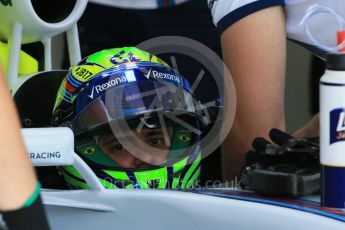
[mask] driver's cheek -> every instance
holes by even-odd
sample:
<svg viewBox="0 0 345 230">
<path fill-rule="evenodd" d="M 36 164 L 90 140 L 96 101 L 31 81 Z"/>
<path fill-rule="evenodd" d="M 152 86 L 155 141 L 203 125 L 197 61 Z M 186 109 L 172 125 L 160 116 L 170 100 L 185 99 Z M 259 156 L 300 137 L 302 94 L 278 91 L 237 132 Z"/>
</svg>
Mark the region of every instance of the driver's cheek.
<svg viewBox="0 0 345 230">
<path fill-rule="evenodd" d="M 150 148 L 148 144 L 143 141 L 138 142 L 134 143 L 136 147 L 135 153 L 133 154 L 140 163 L 144 162 L 145 163 L 151 163 L 152 161 L 152 154 L 151 152 L 152 148 Z"/>
<path fill-rule="evenodd" d="M 154 164 L 152 165 L 160 164 L 166 160 L 168 153 L 168 148 L 165 144 L 161 144 L 153 145 L 149 143 L 144 144 L 146 145 L 141 145 L 140 148 L 142 151 L 142 153 L 140 159 L 146 162 L 147 163 Z"/>
<path fill-rule="evenodd" d="M 166 161 L 168 154 L 168 150 L 169 152 L 168 148 L 165 147 L 167 146 L 156 146 L 155 150 L 151 153 L 152 160 L 154 164 L 161 164 L 161 163 Z"/>
</svg>

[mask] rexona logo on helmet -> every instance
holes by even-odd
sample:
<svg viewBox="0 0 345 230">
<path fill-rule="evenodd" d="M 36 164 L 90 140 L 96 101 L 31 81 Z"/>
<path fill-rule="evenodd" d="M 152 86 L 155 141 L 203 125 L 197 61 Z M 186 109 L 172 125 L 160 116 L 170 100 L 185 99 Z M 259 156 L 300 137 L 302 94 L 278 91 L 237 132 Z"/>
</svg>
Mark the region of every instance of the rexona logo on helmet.
<svg viewBox="0 0 345 230">
<path fill-rule="evenodd" d="M 82 60 L 78 65 L 72 67 L 63 81 L 58 92 L 54 108 L 52 124 L 56 126 L 69 126 L 75 134 L 76 152 L 91 168 L 105 187 L 110 189 L 121 188 L 186 189 L 192 188 L 199 179 L 201 155 L 200 149 L 201 129 L 203 125 L 203 112 L 200 106 L 193 96 L 190 85 L 184 78 L 158 57 L 133 47 L 104 50 L 91 55 Z M 60 170 L 70 188 L 81 189 L 89 188 L 78 171 L 71 166 L 66 166 Z"/>
</svg>

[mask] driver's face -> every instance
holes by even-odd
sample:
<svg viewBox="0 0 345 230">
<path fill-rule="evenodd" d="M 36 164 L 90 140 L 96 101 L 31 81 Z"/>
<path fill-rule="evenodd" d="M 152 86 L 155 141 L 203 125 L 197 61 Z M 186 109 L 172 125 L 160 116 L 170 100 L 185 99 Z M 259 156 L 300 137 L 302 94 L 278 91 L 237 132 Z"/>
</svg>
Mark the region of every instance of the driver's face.
<svg viewBox="0 0 345 230">
<path fill-rule="evenodd" d="M 99 136 L 98 142 L 101 149 L 113 160 L 122 167 L 127 168 L 134 168 L 143 167 L 150 164 L 152 165 L 160 164 L 166 162 L 169 149 L 169 146 L 167 146 L 163 133 L 161 129 L 153 129 L 143 128 L 139 133 L 130 131 L 126 133 L 122 133 L 121 136 L 129 140 L 128 145 L 129 146 L 125 146 L 119 142 L 117 138 L 112 134 L 108 134 Z M 135 145 L 136 149 L 140 149 L 140 153 L 132 154 L 127 150 L 131 150 L 131 145 Z M 170 140 L 171 135 L 171 131 L 168 130 L 168 135 Z"/>
</svg>

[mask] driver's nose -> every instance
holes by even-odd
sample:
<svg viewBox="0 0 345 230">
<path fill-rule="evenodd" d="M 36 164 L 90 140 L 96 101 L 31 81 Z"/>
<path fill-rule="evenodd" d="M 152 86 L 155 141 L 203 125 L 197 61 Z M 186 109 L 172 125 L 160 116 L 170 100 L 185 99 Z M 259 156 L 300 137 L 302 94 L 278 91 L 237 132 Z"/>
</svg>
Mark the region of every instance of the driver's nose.
<svg viewBox="0 0 345 230">
<path fill-rule="evenodd" d="M 118 162 L 122 167 L 129 168 L 137 168 L 141 166 L 145 165 L 145 162 L 144 162 L 131 154 L 132 153 L 127 152 L 126 156 L 121 159 L 120 162 Z"/>
</svg>

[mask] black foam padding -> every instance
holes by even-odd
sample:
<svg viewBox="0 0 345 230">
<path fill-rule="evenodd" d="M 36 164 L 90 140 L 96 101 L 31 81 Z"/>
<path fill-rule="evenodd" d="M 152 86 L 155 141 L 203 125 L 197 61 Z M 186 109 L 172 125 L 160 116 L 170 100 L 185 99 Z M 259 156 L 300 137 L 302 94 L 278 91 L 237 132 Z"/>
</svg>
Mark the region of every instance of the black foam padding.
<svg viewBox="0 0 345 230">
<path fill-rule="evenodd" d="M 274 129 L 276 128 L 270 130 L 269 136 L 273 142 L 281 146 L 285 144 L 291 139 L 294 137 L 278 129 Z"/>
<path fill-rule="evenodd" d="M 343 53 L 336 53 L 332 54 L 329 54 L 327 55 L 326 66 L 327 69 L 337 71 L 344 71 L 345 69 L 345 54 Z"/>
<path fill-rule="evenodd" d="M 265 151 L 268 144 L 270 144 L 270 142 L 263 138 L 259 137 L 257 139 L 256 137 L 252 143 L 253 148 L 257 151 Z"/>
<path fill-rule="evenodd" d="M 30 128 L 47 127 L 51 126 L 52 111 L 56 98 L 57 92 L 62 80 L 68 72 L 64 70 L 59 70 L 57 71 L 52 71 L 42 72 L 37 74 L 26 81 L 15 93 L 13 97 L 15 102 L 20 119 L 21 124 L 23 128 Z"/>
<path fill-rule="evenodd" d="M 320 192 L 320 173 L 319 169 L 306 168 L 304 169 L 298 169 L 294 171 L 282 171 L 266 170 L 258 169 L 253 171 L 251 175 L 251 186 L 253 190 L 257 193 L 264 195 L 272 196 L 293 197 L 300 197 L 314 194 Z"/>
</svg>

